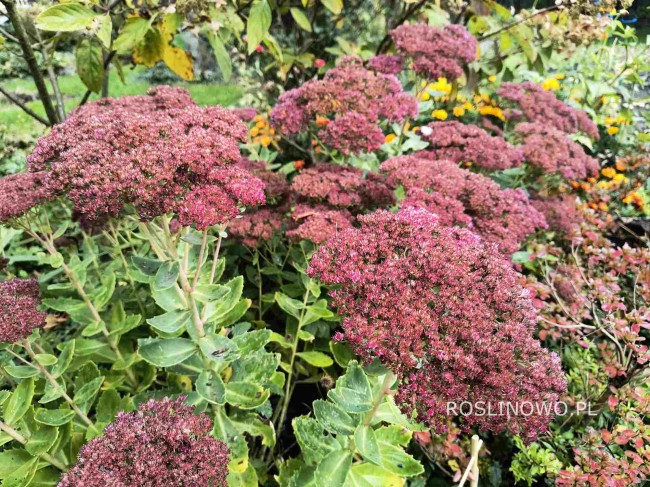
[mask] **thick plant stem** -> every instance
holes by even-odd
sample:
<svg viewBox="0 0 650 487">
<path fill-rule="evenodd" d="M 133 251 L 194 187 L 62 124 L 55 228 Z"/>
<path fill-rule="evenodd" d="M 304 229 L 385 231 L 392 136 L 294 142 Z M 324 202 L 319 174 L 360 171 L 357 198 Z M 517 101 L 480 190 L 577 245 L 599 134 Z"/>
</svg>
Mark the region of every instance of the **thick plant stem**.
<svg viewBox="0 0 650 487">
<path fill-rule="evenodd" d="M 169 226 L 169 222 L 163 216 L 162 221 L 162 226 L 164 233 L 165 240 L 163 243 L 163 248 L 166 247 L 166 252 L 173 261 L 179 262 L 179 275 L 178 279 L 180 286 L 184 293 L 189 306 L 192 312 L 192 319 L 195 332 L 198 338 L 202 338 L 206 336 L 205 325 L 201 317 L 198 306 L 193 295 L 194 291 L 193 287 L 190 283 L 188 274 L 184 263 L 180 261 L 178 252 L 173 240 L 171 231 Z M 156 231 L 146 230 L 151 239 Z M 201 261 L 197 263 L 197 273 L 200 272 Z M 207 232 L 205 236 L 207 241 Z"/>
<path fill-rule="evenodd" d="M 16 441 L 24 445 L 26 444 L 28 440 L 18 432 L 4 422 L 0 421 L 0 429 Z M 43 453 L 39 456 L 41 458 L 63 472 L 69 471 L 65 464 L 64 464 L 53 456 L 48 453 Z"/>
<path fill-rule="evenodd" d="M 54 125 L 60 121 L 58 117 L 44 79 L 34 53 L 19 15 L 14 0 L 1 0 L 7 12 L 7 16 L 13 25 L 16 37 L 23 51 L 24 59 L 30 70 L 40 98 L 51 126 Z"/>
<path fill-rule="evenodd" d="M 33 350 L 29 341 L 25 340 L 22 344 L 32 361 L 30 365 L 38 369 L 41 374 L 45 377 L 52 387 L 59 391 L 60 394 L 73 410 L 88 427 L 94 428 L 94 423 L 89 418 L 74 402 L 74 401 L 61 386 L 47 369 L 38 362 L 35 352 Z"/>
<path fill-rule="evenodd" d="M 363 425 L 369 426 L 378 409 L 383 401 L 385 396 L 392 395 L 391 389 L 390 389 L 395 380 L 395 376 L 393 372 L 389 370 L 385 375 L 379 391 L 375 397 L 373 403 L 373 408 L 367 412 L 364 418 Z"/>
</svg>

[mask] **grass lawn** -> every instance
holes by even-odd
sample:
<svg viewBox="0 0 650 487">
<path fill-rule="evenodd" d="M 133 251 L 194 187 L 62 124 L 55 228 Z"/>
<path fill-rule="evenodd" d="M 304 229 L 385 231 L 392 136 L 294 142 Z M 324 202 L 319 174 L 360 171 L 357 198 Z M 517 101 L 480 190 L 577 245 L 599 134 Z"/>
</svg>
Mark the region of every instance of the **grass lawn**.
<svg viewBox="0 0 650 487">
<path fill-rule="evenodd" d="M 187 87 L 196 102 L 202 105 L 218 105 L 229 106 L 234 105 L 243 93 L 241 87 L 234 85 L 222 85 L 216 84 L 182 82 L 178 85 Z M 44 127 L 6 99 L 0 94 L 0 124 L 5 125 L 8 133 L 33 133 L 37 135 L 44 131 Z M 147 80 L 143 79 L 141 74 L 147 70 L 141 66 L 134 69 L 124 69 L 125 83 L 122 83 L 114 69 L 109 72 L 109 94 L 113 97 L 144 94 L 151 85 Z M 67 111 L 71 110 L 78 105 L 86 91 L 85 87 L 76 75 L 59 76 L 59 86 L 64 97 L 64 101 Z M 21 78 L 2 81 L 2 86 L 11 92 L 26 93 L 36 93 L 36 88 L 31 78 Z M 31 109 L 37 113 L 44 115 L 44 111 L 39 100 L 27 104 Z M 92 94 L 91 100 L 96 99 L 100 95 Z"/>
</svg>

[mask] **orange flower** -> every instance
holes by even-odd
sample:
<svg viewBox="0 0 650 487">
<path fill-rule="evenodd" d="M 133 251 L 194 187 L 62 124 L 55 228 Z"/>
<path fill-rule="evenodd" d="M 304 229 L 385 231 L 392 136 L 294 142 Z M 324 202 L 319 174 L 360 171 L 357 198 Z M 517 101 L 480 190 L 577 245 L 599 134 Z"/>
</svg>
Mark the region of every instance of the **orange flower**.
<svg viewBox="0 0 650 487">
<path fill-rule="evenodd" d="M 316 125 L 320 127 L 326 126 L 330 121 L 330 120 L 325 117 L 323 117 L 319 115 L 319 116 L 316 117 Z"/>
<path fill-rule="evenodd" d="M 294 161 L 293 165 L 296 170 L 301 170 L 305 165 L 305 161 L 303 160 L 298 160 Z"/>
</svg>

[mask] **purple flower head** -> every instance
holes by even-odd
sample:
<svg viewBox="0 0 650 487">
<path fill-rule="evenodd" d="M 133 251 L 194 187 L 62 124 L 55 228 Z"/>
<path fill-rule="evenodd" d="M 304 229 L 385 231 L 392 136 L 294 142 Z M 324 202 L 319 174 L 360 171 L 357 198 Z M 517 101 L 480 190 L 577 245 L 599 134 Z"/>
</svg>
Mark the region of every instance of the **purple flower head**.
<svg viewBox="0 0 650 487">
<path fill-rule="evenodd" d="M 353 153 L 376 149 L 383 141 L 380 128 L 376 125 L 384 120 L 395 122 L 401 121 L 408 116 L 415 117 L 418 111 L 417 100 L 403 91 L 401 85 L 395 76 L 374 72 L 363 67 L 361 59 L 353 57 L 347 57 L 338 66 L 328 71 L 322 80 L 310 80 L 299 88 L 287 92 L 280 97 L 271 114 L 271 124 L 285 135 L 294 135 L 311 127 L 324 141 L 343 153 Z"/>
<path fill-rule="evenodd" d="M 189 486 L 198 487 L 225 487 L 228 471 L 229 451 L 227 445 L 211 436 L 212 422 L 206 414 L 194 415 L 192 406 L 184 405 L 184 395 L 174 400 L 167 398 L 158 401 L 152 400 L 141 404 L 138 411 L 129 413 L 120 412 L 114 422 L 107 426 L 103 436 L 93 439 L 80 450 L 77 463 L 71 471 L 65 474 L 58 487 L 103 487 L 107 486 L 124 487 L 138 486 L 147 487 Z"/>
<path fill-rule="evenodd" d="M 497 92 L 499 96 L 513 104 L 513 109 L 506 112 L 509 119 L 522 119 L 529 122 L 538 123 L 547 128 L 553 128 L 567 134 L 573 134 L 581 131 L 595 139 L 599 138 L 598 128 L 585 112 L 570 106 L 558 99 L 554 92 L 545 90 L 539 85 L 532 82 L 525 82 L 520 84 L 508 82 L 501 85 Z"/>
<path fill-rule="evenodd" d="M 502 253 L 509 254 L 517 250 L 528 235 L 534 232 L 536 228 L 546 228 L 546 223 L 543 216 L 530 203 L 527 197 L 521 190 L 501 189 L 499 185 L 486 176 L 460 168 L 453 161 L 437 160 L 435 154 L 423 151 L 414 154 L 392 158 L 382 164 L 381 171 L 387 175 L 389 184 L 394 186 L 401 185 L 407 190 L 407 197 L 402 202 L 402 207 L 411 206 L 426 208 L 431 212 L 439 214 L 443 223 L 469 227 L 486 241 L 497 244 Z M 459 204 L 464 209 L 461 213 Z"/>
<path fill-rule="evenodd" d="M 378 55 L 373 57 L 367 62 L 370 68 L 379 73 L 396 75 L 403 70 L 403 60 L 401 56 L 389 55 Z"/>
<path fill-rule="evenodd" d="M 45 323 L 46 314 L 37 310 L 41 303 L 39 285 L 35 279 L 21 279 L 15 278 L 7 281 L 0 282 L 0 342 L 14 343 L 28 337 L 33 329 L 42 327 Z"/>
<path fill-rule="evenodd" d="M 233 170 L 230 166 L 240 161 L 239 142 L 246 140 L 247 128 L 232 111 L 219 107 L 200 107 L 193 102 L 188 92 L 180 88 L 159 86 L 150 90 L 147 95 L 102 100 L 82 106 L 71 113 L 66 121 L 54 127 L 50 133 L 39 140 L 28 160 L 30 172 L 50 170 L 45 179 L 45 187 L 51 194 L 66 193 L 79 213 L 89 220 L 119 215 L 127 204 L 135 207 L 141 219 L 148 220 L 165 213 L 179 210 L 189 199 L 196 203 L 196 193 L 206 195 L 210 190 L 201 188 L 219 186 L 236 204 L 245 205 L 258 200 L 261 182 L 243 170 Z M 204 225 L 205 221 L 185 220 L 186 224 Z"/>
<path fill-rule="evenodd" d="M 422 137 L 431 144 L 430 149 L 437 159 L 447 159 L 456 163 L 469 162 L 487 170 L 502 170 L 520 166 L 523 161 L 523 155 L 519 149 L 508 144 L 503 138 L 490 135 L 478 126 L 465 124 L 455 121 L 448 122 L 433 122 L 428 125 L 432 130 L 430 134 Z"/>
<path fill-rule="evenodd" d="M 468 230 L 441 226 L 436 216 L 424 209 L 406 208 L 395 214 L 384 210 L 358 217 L 360 228 L 348 228 L 332 236 L 314 255 L 308 273 L 337 288 L 330 293 L 334 305 L 342 316 L 344 337 L 355 352 L 368 361 L 376 357 L 402 380 L 396 396 L 397 405 L 407 414 L 416 413 L 418 418 L 439 432 L 444 430 L 446 420 L 455 415 L 446 408 L 449 401 L 491 402 L 509 401 L 554 403 L 566 387 L 559 361 L 548 353 L 532 335 L 535 327 L 535 309 L 519 284 L 517 274 L 492 246 L 483 244 L 481 239 Z M 532 415 L 492 416 L 473 414 L 463 417 L 466 426 L 476 426 L 498 432 L 507 430 L 531 439 L 544 430 L 553 415 L 536 410 Z"/>
<path fill-rule="evenodd" d="M 477 40 L 461 25 L 448 25 L 441 29 L 424 24 L 415 25 L 402 25 L 390 32 L 397 49 L 398 53 L 411 60 L 413 70 L 431 80 L 435 80 L 439 78 L 457 79 L 463 75 L 463 68 L 476 59 L 477 49 Z"/>
<path fill-rule="evenodd" d="M 598 161 L 586 154 L 582 146 L 570 139 L 566 133 L 541 123 L 520 123 L 515 128 L 516 134 L 524 141 L 521 148 L 526 160 L 546 173 L 557 173 L 567 179 L 584 179 L 590 176 L 597 176 L 600 168 Z"/>
<path fill-rule="evenodd" d="M 6 176 L 0 179 L 0 222 L 4 222 L 19 217 L 40 204 L 53 198 L 43 185 L 46 176 L 46 172 L 37 172 L 33 173 L 23 173 Z"/>
</svg>

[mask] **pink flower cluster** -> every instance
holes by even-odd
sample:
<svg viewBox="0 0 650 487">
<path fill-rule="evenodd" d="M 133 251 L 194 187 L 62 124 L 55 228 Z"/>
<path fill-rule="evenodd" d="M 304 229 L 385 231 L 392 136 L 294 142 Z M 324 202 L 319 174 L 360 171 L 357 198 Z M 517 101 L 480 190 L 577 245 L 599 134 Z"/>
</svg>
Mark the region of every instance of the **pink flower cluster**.
<svg viewBox="0 0 650 487">
<path fill-rule="evenodd" d="M 567 235 L 571 235 L 580 228 L 582 217 L 577 208 L 576 196 L 565 194 L 548 197 L 534 197 L 531 201 L 533 207 L 543 214 L 550 229 Z"/>
<path fill-rule="evenodd" d="M 417 116 L 418 111 L 416 99 L 404 92 L 401 85 L 395 76 L 371 71 L 364 68 L 359 58 L 343 58 L 339 66 L 328 71 L 322 80 L 311 80 L 296 89 L 287 92 L 281 96 L 271 113 L 271 124 L 285 135 L 293 135 L 311 128 L 322 138 L 323 142 L 345 154 L 376 150 L 380 147 L 384 140 L 381 130 L 377 125 L 382 120 L 397 122 L 408 116 Z"/>
<path fill-rule="evenodd" d="M 425 421 L 437 432 L 444 431 L 447 419 L 455 415 L 447 410 L 447 403 L 463 401 L 496 403 L 506 401 L 555 402 L 566 386 L 557 356 L 548 353 L 532 335 L 535 324 L 535 311 L 526 291 L 517 284 L 517 274 L 492 246 L 482 244 L 480 238 L 466 229 L 443 227 L 436 216 L 423 209 L 406 208 L 395 214 L 384 210 L 359 217 L 360 228 L 349 228 L 332 237 L 313 256 L 308 273 L 337 288 L 330 293 L 334 305 L 343 317 L 343 337 L 364 360 L 378 359 L 402 379 L 395 399 L 406 414 L 417 413 L 418 420 Z M 531 439 L 545 430 L 552 416 L 536 410 L 531 416 L 493 416 L 469 414 L 459 419 L 465 427 L 476 426 L 498 432 L 507 430 Z"/>
<path fill-rule="evenodd" d="M 532 82 L 525 82 L 520 84 L 508 82 L 502 84 L 496 93 L 503 98 L 514 103 L 515 108 L 506 112 L 509 119 L 523 119 L 529 122 L 539 123 L 544 126 L 553 128 L 567 134 L 573 134 L 581 131 L 595 139 L 600 138 L 597 126 L 584 111 L 572 107 L 559 100 L 553 92 L 545 90 L 539 85 Z"/>
<path fill-rule="evenodd" d="M 464 124 L 457 121 L 433 122 L 428 125 L 432 132 L 421 137 L 432 145 L 430 149 L 435 159 L 446 159 L 457 163 L 468 162 L 487 170 L 502 170 L 520 166 L 523 161 L 523 154 L 519 149 L 508 144 L 503 138 L 490 135 L 485 131 L 475 125 Z"/>
<path fill-rule="evenodd" d="M 81 448 L 76 466 L 64 476 L 58 487 L 104 487 L 109 486 L 122 487 L 131 486 L 154 487 L 183 486 L 206 487 L 226 487 L 229 451 L 227 445 L 211 436 L 212 422 L 206 414 L 194 415 L 192 406 L 183 405 L 185 397 L 181 396 L 175 400 L 165 398 L 159 401 L 151 400 L 142 404 L 137 412 L 119 413 L 115 421 L 106 428 L 103 436 L 94 439 Z"/>
<path fill-rule="evenodd" d="M 600 168 L 597 160 L 587 155 L 582 147 L 571 139 L 564 133 L 554 128 L 541 123 L 520 123 L 515 128 L 515 132 L 523 141 L 521 148 L 526 160 L 546 173 L 558 173 L 568 179 L 582 179 L 592 176 L 597 176 Z"/>
<path fill-rule="evenodd" d="M 382 164 L 381 171 L 388 175 L 388 181 L 393 186 L 402 185 L 407 192 L 401 207 L 410 206 L 425 208 L 439 215 L 442 224 L 466 226 L 470 228 L 488 242 L 498 244 L 500 251 L 509 254 L 518 250 L 526 237 L 537 229 L 547 227 L 544 218 L 531 204 L 523 191 L 510 189 L 503 190 L 493 181 L 486 176 L 462 169 L 452 162 L 444 160 L 432 160 L 432 154 L 425 152 L 419 152 L 414 154 L 392 158 Z"/>
<path fill-rule="evenodd" d="M 52 199 L 52 195 L 44 188 L 43 184 L 46 174 L 45 172 L 36 172 L 34 173 L 23 173 L 6 176 L 0 179 L 0 222 L 5 222 L 23 215 L 31 209 L 48 200 Z"/>
<path fill-rule="evenodd" d="M 267 170 L 264 162 L 244 159 L 237 165 L 245 169 L 264 182 L 266 204 L 265 208 L 249 208 L 239 217 L 230 221 L 227 231 L 241 241 L 245 245 L 251 247 L 257 247 L 259 243 L 270 239 L 281 230 L 284 220 L 283 214 L 288 210 L 289 184 L 283 174 Z"/>
<path fill-rule="evenodd" d="M 403 70 L 403 60 L 400 56 L 388 55 L 378 55 L 372 57 L 368 62 L 368 66 L 375 71 L 380 73 L 397 75 L 399 73 Z"/>
<path fill-rule="evenodd" d="M 292 218 L 297 226 L 286 233 L 292 239 L 309 239 L 316 243 L 320 243 L 333 234 L 351 226 L 355 215 L 364 211 L 392 205 L 395 201 L 394 192 L 386 185 L 384 176 L 372 173 L 364 175 L 361 170 L 350 167 L 323 163 L 302 171 L 291 181 L 291 190 L 294 198 L 298 203 L 292 214 Z"/>
<path fill-rule="evenodd" d="M 462 25 L 448 25 L 441 29 L 424 24 L 402 25 L 390 32 L 396 47 L 397 52 L 412 61 L 412 70 L 432 81 L 442 77 L 450 79 L 456 79 L 462 76 L 464 66 L 476 60 L 477 54 L 477 41 Z"/>
<path fill-rule="evenodd" d="M 185 89 L 162 86 L 150 89 L 147 95 L 102 100 L 82 106 L 73 112 L 68 119 L 39 140 L 28 160 L 30 171 L 49 171 L 44 184 L 52 194 L 64 192 L 73 202 L 76 210 L 89 220 L 119 215 L 126 205 L 133 205 L 144 221 L 173 210 L 183 214 L 184 224 L 193 224 L 202 229 L 231 218 L 235 206 L 260 204 L 264 202 L 263 183 L 245 171 L 231 167 L 240 160 L 238 143 L 246 139 L 247 127 L 229 110 L 219 107 L 198 107 Z"/>
<path fill-rule="evenodd" d="M 33 329 L 42 327 L 45 323 L 46 314 L 37 310 L 41 303 L 39 285 L 35 279 L 15 279 L 0 282 L 0 342 L 14 343 L 28 337 Z"/>
</svg>

